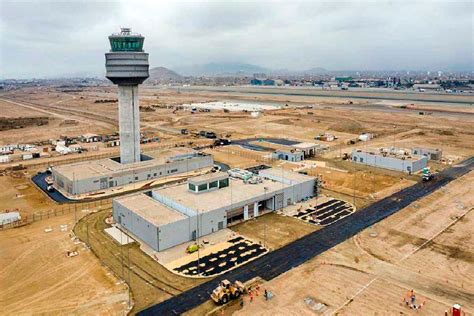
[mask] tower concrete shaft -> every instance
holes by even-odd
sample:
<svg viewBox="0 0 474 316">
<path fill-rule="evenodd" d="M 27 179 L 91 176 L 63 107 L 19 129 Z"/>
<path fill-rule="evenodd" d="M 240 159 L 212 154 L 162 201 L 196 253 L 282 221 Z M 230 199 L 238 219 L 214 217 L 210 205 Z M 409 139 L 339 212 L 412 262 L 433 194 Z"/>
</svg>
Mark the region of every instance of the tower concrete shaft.
<svg viewBox="0 0 474 316">
<path fill-rule="evenodd" d="M 125 164 L 132 163 L 140 161 L 140 127 L 139 110 L 138 85 L 118 85 L 118 92 L 119 114 L 120 151 L 120 163 Z"/>
<path fill-rule="evenodd" d="M 120 150 L 120 162 L 123 164 L 138 162 L 141 160 L 140 149 L 140 131 L 138 85 L 143 83 L 149 76 L 149 71 L 148 54 L 143 51 L 144 37 L 139 34 L 133 34 L 129 28 L 122 28 L 121 32 L 109 36 L 109 40 L 111 45 L 111 51 L 105 54 L 106 64 L 106 77 L 118 86 L 119 114 Z"/>
</svg>

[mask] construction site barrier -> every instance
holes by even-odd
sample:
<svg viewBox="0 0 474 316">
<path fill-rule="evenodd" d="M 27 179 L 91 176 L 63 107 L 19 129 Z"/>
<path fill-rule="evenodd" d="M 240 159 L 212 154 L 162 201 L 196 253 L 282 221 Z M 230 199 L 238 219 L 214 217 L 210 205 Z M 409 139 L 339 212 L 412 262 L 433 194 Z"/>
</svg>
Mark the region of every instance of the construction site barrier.
<svg viewBox="0 0 474 316">
<path fill-rule="evenodd" d="M 0 226 L 0 231 L 23 226 L 47 219 L 67 214 L 75 213 L 78 219 L 92 212 L 97 210 L 110 209 L 112 208 L 112 198 L 108 198 L 110 199 L 105 199 L 87 202 L 83 202 L 71 203 L 59 206 L 58 207 L 36 212 L 30 215 L 22 216 L 22 220 L 14 222 L 5 224 Z"/>
</svg>

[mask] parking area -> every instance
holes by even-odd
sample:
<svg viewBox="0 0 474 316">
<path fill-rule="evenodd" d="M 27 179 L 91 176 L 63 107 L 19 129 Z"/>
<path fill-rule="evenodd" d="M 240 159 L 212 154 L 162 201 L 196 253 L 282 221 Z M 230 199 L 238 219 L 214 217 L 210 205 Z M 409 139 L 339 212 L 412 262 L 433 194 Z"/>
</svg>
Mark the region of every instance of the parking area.
<svg viewBox="0 0 474 316">
<path fill-rule="evenodd" d="M 355 207 L 351 204 L 345 201 L 340 200 L 336 199 L 331 199 L 315 206 L 300 210 L 296 213 L 292 215 L 294 217 L 304 221 L 315 225 L 326 226 L 332 224 L 340 219 L 350 215 L 355 211 Z"/>
<path fill-rule="evenodd" d="M 180 266 L 173 268 L 174 272 L 187 276 L 196 277 L 207 277 L 220 274 L 247 262 L 253 260 L 266 253 L 268 250 L 261 245 L 254 242 L 241 236 L 239 236 L 227 241 L 228 246 L 218 251 L 210 253 Z"/>
</svg>

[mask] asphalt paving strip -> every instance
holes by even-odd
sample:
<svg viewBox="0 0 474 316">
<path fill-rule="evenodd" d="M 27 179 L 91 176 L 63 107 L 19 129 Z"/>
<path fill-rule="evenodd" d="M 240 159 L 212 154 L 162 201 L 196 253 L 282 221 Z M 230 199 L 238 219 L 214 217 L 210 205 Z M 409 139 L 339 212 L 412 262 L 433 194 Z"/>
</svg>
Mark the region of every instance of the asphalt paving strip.
<svg viewBox="0 0 474 316">
<path fill-rule="evenodd" d="M 404 208 L 415 201 L 432 193 L 456 179 L 474 169 L 474 157 L 470 157 L 464 161 L 435 175 L 434 179 L 428 182 L 420 182 L 399 191 L 360 210 L 352 215 L 343 218 L 333 224 L 307 235 L 285 246 L 258 258 L 244 265 L 225 273 L 218 278 L 209 281 L 160 303 L 152 306 L 138 313 L 138 315 L 178 315 L 190 310 L 209 300 L 210 295 L 221 279 L 228 279 L 231 283 L 237 280 L 244 282 L 258 276 L 266 280 L 270 280 L 291 269 L 300 265 L 352 237 L 364 229 L 382 220 Z"/>
<path fill-rule="evenodd" d="M 353 206 L 347 202 L 337 199 L 333 199 L 328 201 L 314 207 L 306 209 L 305 211 L 301 211 L 292 216 L 306 222 L 316 225 L 324 226 L 329 225 L 340 219 L 352 214 L 355 210 Z"/>
<path fill-rule="evenodd" d="M 229 247 L 202 257 L 198 260 L 195 260 L 174 269 L 173 270 L 179 273 L 190 276 L 211 276 L 219 274 L 255 258 L 268 251 L 268 250 L 261 246 L 241 237 L 238 237 L 230 240 L 233 245 Z"/>
</svg>

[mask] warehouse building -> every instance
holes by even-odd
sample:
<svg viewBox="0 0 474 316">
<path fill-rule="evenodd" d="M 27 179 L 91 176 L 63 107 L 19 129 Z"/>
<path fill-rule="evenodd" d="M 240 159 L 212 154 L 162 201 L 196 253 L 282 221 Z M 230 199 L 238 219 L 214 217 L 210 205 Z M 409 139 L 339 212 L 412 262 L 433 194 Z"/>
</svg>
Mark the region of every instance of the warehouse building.
<svg viewBox="0 0 474 316">
<path fill-rule="evenodd" d="M 66 196 L 71 196 L 99 191 L 122 186 L 151 180 L 193 171 L 213 167 L 213 157 L 207 154 L 190 150 L 177 148 L 169 151 L 162 151 L 160 155 L 154 156 L 148 156 L 142 155 L 142 161 L 126 164 L 121 164 L 119 158 L 110 158 L 92 161 L 87 161 L 64 165 L 56 166 L 52 168 L 52 176 L 55 188 Z"/>
<path fill-rule="evenodd" d="M 284 160 L 294 162 L 304 161 L 304 152 L 300 150 L 292 149 L 287 150 L 281 149 L 272 153 L 272 157 L 273 159 Z"/>
<path fill-rule="evenodd" d="M 231 177 L 226 173 L 221 172 L 208 174 L 189 179 L 187 183 L 137 194 L 117 198 L 113 200 L 113 214 L 114 220 L 131 234 L 145 243 L 156 251 L 160 251 L 174 246 L 212 233 L 225 228 L 229 225 L 256 217 L 264 213 L 274 211 L 313 196 L 315 189 L 315 178 L 281 169 L 270 168 L 262 171 L 253 179 L 244 180 Z"/>
<path fill-rule="evenodd" d="M 355 149 L 352 153 L 352 161 L 357 163 L 398 171 L 405 172 L 411 174 L 419 171 L 426 167 L 428 160 L 426 156 L 412 155 L 407 154 L 404 150 L 386 150 L 382 149 L 370 151 L 371 150 L 363 150 Z"/>
</svg>

